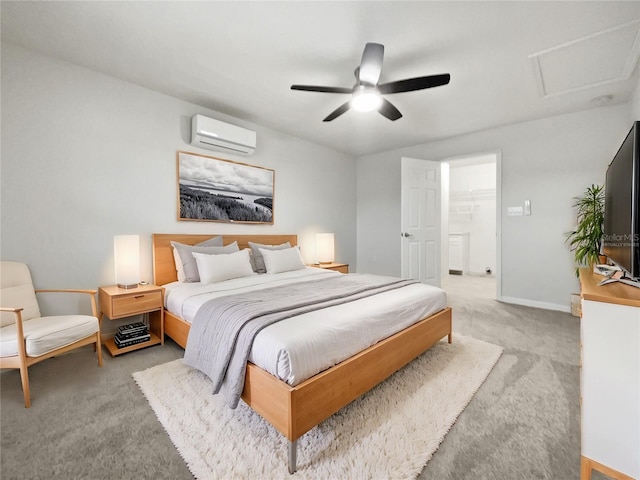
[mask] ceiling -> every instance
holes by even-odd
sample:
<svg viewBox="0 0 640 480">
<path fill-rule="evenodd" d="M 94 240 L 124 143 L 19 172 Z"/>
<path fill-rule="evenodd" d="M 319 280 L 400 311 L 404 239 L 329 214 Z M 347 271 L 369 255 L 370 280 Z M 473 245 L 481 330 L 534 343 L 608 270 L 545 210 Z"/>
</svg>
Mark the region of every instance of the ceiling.
<svg viewBox="0 0 640 480">
<path fill-rule="evenodd" d="M 640 51 L 640 1 L 503 2 L 441 1 L 303 2 L 179 2 L 169 1 L 145 2 L 76 1 L 62 2 L 1 2 L 2 39 L 247 121 L 252 122 L 354 155 L 374 153 L 523 121 L 628 101 L 638 81 L 638 55 Z M 393 123 L 376 112 L 362 113 L 350 111 L 330 123 L 321 120 L 350 97 L 346 95 L 291 91 L 291 83 L 351 87 L 366 42 L 384 43 L 385 54 L 380 83 L 411 77 L 445 73 L 451 73 L 451 84 L 427 90 L 389 95 L 389 99 L 404 115 Z"/>
</svg>

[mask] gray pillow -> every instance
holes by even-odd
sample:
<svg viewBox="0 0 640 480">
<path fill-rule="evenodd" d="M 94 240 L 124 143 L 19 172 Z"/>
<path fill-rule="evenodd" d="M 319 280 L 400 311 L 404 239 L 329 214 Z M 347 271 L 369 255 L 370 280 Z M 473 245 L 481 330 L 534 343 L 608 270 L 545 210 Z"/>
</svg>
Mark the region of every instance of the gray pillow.
<svg viewBox="0 0 640 480">
<path fill-rule="evenodd" d="M 222 241 L 222 237 L 215 237 L 206 241 L 196 245 L 188 245 L 175 242 L 170 242 L 174 250 L 174 257 L 178 274 L 178 280 L 184 282 L 199 282 L 200 279 L 195 259 L 192 254 L 194 252 L 206 254 L 226 254 L 239 251 L 237 242 L 224 246 L 221 245 Z M 220 245 L 211 245 L 215 243 Z"/>
<path fill-rule="evenodd" d="M 252 256 L 254 269 L 257 273 L 266 273 L 266 269 L 262 255 L 259 249 L 276 250 L 291 248 L 289 241 L 279 245 L 268 245 L 248 242 L 252 252 Z"/>
<path fill-rule="evenodd" d="M 213 246 L 220 247 L 224 246 L 223 240 L 223 236 L 215 236 L 194 245 L 187 245 L 190 246 Z"/>
</svg>

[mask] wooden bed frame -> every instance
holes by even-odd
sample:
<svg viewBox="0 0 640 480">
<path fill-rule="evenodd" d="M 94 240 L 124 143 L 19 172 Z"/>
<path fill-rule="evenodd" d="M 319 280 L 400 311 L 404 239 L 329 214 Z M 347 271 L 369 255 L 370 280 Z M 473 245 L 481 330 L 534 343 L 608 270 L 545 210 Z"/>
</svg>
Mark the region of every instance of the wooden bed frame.
<svg viewBox="0 0 640 480">
<path fill-rule="evenodd" d="M 290 474 L 296 471 L 296 447 L 297 439 L 327 418 L 387 378 L 402 367 L 423 353 L 445 336 L 452 342 L 452 310 L 448 307 L 443 310 L 368 348 L 335 366 L 316 375 L 293 387 L 251 363 L 247 367 L 242 399 L 289 440 L 288 457 Z M 163 234 L 152 234 L 154 284 L 163 285 L 177 280 L 171 241 L 194 245 L 215 235 Z M 223 239 L 225 245 L 237 241 L 239 248 L 248 248 L 248 241 L 265 244 L 278 244 L 289 241 L 292 246 L 297 244 L 297 235 L 225 235 Z M 165 310 L 165 333 L 185 349 L 187 341 L 190 324 Z"/>
</svg>

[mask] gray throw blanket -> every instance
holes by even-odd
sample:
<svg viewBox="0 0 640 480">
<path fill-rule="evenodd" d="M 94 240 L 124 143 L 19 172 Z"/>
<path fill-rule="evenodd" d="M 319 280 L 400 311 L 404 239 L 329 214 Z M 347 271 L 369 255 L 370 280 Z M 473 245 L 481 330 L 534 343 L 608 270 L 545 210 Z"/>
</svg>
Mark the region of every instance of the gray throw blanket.
<svg viewBox="0 0 640 480">
<path fill-rule="evenodd" d="M 222 392 L 229 407 L 236 409 L 243 390 L 247 362 L 254 339 L 258 332 L 269 325 L 287 318 L 327 307 L 352 301 L 386 291 L 399 288 L 417 282 L 390 277 L 356 274 L 343 275 L 327 275 L 321 279 L 302 282 L 291 285 L 271 287 L 253 292 L 231 295 L 210 300 L 202 305 L 195 315 L 190 331 L 184 357 L 185 363 L 205 373 L 213 382 L 213 394 Z"/>
</svg>

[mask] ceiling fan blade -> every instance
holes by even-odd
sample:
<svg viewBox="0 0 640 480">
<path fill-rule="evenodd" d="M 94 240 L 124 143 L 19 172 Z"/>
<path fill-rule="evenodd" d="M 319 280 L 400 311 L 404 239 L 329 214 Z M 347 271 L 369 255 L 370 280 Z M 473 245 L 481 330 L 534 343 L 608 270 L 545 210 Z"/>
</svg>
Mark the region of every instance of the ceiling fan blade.
<svg viewBox="0 0 640 480">
<path fill-rule="evenodd" d="M 376 43 L 366 43 L 359 68 L 357 70 L 357 76 L 360 83 L 367 85 L 375 86 L 379 79 L 382 68 L 384 53 L 384 46 Z"/>
<path fill-rule="evenodd" d="M 442 74 L 438 75 L 435 75 L 419 77 L 396 81 L 378 85 L 378 88 L 381 94 L 389 94 L 406 92 L 418 90 L 440 86 L 448 84 L 450 80 L 450 74 Z"/>
<path fill-rule="evenodd" d="M 382 101 L 382 105 L 379 107 L 378 112 L 390 120 L 394 121 L 402 117 L 402 115 L 398 109 L 392 104 L 387 100 L 383 98 Z"/>
<path fill-rule="evenodd" d="M 316 92 L 331 93 L 350 94 L 353 92 L 353 88 L 341 87 L 314 86 L 308 85 L 291 85 L 291 89 L 294 90 L 309 91 Z"/>
<path fill-rule="evenodd" d="M 322 121 L 327 122 L 331 121 L 341 115 L 345 113 L 349 108 L 349 106 L 350 102 L 347 102 L 340 106 L 325 118 Z"/>
</svg>

